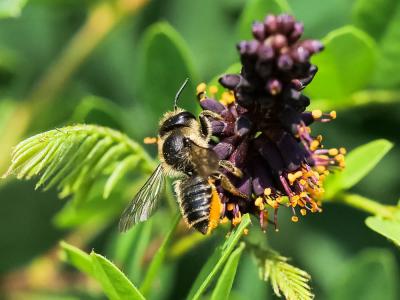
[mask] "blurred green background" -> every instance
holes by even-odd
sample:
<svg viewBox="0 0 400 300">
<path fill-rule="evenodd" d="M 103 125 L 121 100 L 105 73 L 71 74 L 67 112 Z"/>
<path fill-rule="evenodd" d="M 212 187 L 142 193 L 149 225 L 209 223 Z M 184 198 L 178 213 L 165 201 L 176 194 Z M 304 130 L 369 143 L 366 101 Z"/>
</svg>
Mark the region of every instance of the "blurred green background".
<svg viewBox="0 0 400 300">
<path fill-rule="evenodd" d="M 164 111 L 171 108 L 175 92 L 185 78 L 190 77 L 190 86 L 183 95 L 181 106 L 192 111 L 197 109 L 193 88 L 200 82 L 208 82 L 238 61 L 235 44 L 243 37 L 239 28 L 244 12 L 251 16 L 262 16 L 277 9 L 268 1 L 222 0 L 197 0 L 107 1 L 47 0 L 14 1 L 0 0 L 0 52 L 0 172 L 4 172 L 10 161 L 10 147 L 30 135 L 65 125 L 84 122 L 108 126 L 122 131 L 140 143 L 144 137 L 156 135 L 158 120 Z M 352 56 L 353 47 L 344 48 L 341 54 L 348 70 L 361 70 L 362 75 L 343 76 L 309 91 L 315 101 L 312 106 L 338 110 L 338 118 L 332 123 L 314 126 L 313 132 L 322 133 L 326 146 L 343 146 L 350 149 L 375 139 L 386 138 L 396 145 L 373 171 L 360 182 L 352 191 L 386 204 L 395 204 L 400 194 L 397 174 L 400 163 L 399 137 L 400 115 L 400 5 L 397 0 L 383 0 L 376 18 L 363 18 L 356 11 L 364 1 L 344 0 L 288 0 L 294 16 L 304 22 L 305 37 L 321 39 L 333 30 L 348 25 L 355 25 L 369 34 L 377 53 L 371 67 L 363 68 L 357 58 Z M 95 202 L 78 213 L 62 207 L 68 202 L 58 199 L 55 189 L 48 192 L 33 191 L 34 183 L 8 179 L 0 182 L 0 299 L 104 299 L 98 288 L 78 273 L 58 262 L 56 251 L 58 241 L 65 238 L 86 250 L 94 249 L 118 261 L 113 250 L 118 242 L 116 223 L 120 212 L 143 178 L 133 174 L 108 199 Z M 313 287 L 318 299 L 399 299 L 399 249 L 363 225 L 366 214 L 345 206 L 327 203 L 322 214 L 309 216 L 297 224 L 291 223 L 284 212 L 280 212 L 280 233 L 269 231 L 266 235 L 271 246 L 311 274 Z M 171 258 L 160 274 L 160 281 L 151 298 L 156 299 L 183 299 L 215 243 L 224 237 L 219 233 L 175 258 Z M 268 285 L 258 279 L 257 270 L 250 256 L 246 255 L 240 263 L 231 299 L 274 299 Z M 135 246 L 142 244 L 142 253 L 153 253 L 165 231 L 163 225 L 171 218 L 161 211 L 154 218 L 151 229 L 138 229 L 141 237 L 132 237 Z M 350 92 L 367 91 L 365 103 L 352 104 L 350 94 L 330 99 L 330 90 L 341 80 L 350 85 L 362 77 L 367 78 Z M 134 283 L 141 278 L 140 269 L 149 262 L 130 250 L 129 259 L 135 261 L 124 266 Z M 18 8 L 22 10 L 20 15 L 9 17 L 6 6 Z M 261 8 L 252 12 L 247 8 L 261 1 Z M 150 145 L 145 148 L 155 156 L 155 147 Z M 369 1 L 371 8 L 380 1 Z M 180 236 L 187 234 L 182 227 Z"/>
</svg>

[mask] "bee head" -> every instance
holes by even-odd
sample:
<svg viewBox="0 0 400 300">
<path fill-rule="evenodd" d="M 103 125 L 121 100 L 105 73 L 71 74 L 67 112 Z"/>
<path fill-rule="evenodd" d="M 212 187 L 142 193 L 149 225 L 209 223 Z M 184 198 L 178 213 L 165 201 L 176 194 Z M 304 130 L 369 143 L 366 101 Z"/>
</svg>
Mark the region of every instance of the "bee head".
<svg viewBox="0 0 400 300">
<path fill-rule="evenodd" d="M 187 77 L 181 86 L 176 94 L 174 101 L 174 111 L 166 114 L 160 124 L 160 128 L 159 133 L 161 137 L 170 131 L 180 127 L 189 127 L 193 120 L 196 120 L 195 116 L 191 113 L 183 110 L 177 107 L 177 103 L 181 94 L 183 90 L 187 84 L 189 79 Z"/>
<path fill-rule="evenodd" d="M 183 110 L 178 109 L 172 113 L 171 116 L 167 117 L 161 124 L 160 128 L 159 133 L 161 137 L 172 130 L 182 127 L 188 127 L 192 124 L 193 120 L 196 120 L 195 116 L 191 113 Z"/>
</svg>

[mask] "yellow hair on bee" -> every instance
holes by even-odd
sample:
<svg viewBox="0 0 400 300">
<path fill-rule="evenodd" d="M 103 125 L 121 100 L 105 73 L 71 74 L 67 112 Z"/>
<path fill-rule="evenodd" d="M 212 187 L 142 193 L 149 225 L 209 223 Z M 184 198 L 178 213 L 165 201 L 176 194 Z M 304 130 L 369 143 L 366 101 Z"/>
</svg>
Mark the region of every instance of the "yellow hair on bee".
<svg viewBox="0 0 400 300">
<path fill-rule="evenodd" d="M 220 218 L 222 206 L 220 198 L 216 189 L 212 181 L 213 180 L 209 180 L 209 183 L 211 187 L 212 191 L 210 207 L 209 221 L 208 230 L 207 234 L 210 234 L 218 225 L 220 221 Z"/>
</svg>

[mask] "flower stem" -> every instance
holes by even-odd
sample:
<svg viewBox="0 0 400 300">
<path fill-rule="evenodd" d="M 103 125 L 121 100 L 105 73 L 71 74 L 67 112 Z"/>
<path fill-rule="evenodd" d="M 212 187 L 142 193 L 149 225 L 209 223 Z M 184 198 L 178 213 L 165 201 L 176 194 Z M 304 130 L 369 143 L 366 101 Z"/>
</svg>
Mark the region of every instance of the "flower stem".
<svg viewBox="0 0 400 300">
<path fill-rule="evenodd" d="M 367 90 L 365 91 L 361 91 L 354 93 L 351 97 L 349 102 L 350 102 L 352 106 L 361 106 L 366 104 L 375 103 L 380 104 L 391 103 L 400 101 L 400 91 L 392 90 Z"/>
<path fill-rule="evenodd" d="M 384 218 L 393 219 L 394 217 L 394 213 L 395 207 L 393 206 L 385 205 L 357 194 L 342 193 L 336 196 L 334 200 L 335 202 L 342 203 L 355 208 L 373 215 L 377 215 Z"/>
</svg>

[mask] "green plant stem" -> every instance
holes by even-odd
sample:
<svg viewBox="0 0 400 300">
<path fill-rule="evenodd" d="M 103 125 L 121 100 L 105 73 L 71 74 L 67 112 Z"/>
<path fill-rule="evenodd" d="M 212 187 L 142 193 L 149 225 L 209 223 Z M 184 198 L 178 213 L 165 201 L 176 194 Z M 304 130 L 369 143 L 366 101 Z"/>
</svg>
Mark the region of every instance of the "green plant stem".
<svg viewBox="0 0 400 300">
<path fill-rule="evenodd" d="M 355 106 L 361 106 L 367 104 L 375 103 L 380 104 L 391 103 L 400 101 L 400 90 L 367 90 L 365 91 L 361 91 L 354 93 L 350 98 L 350 102 L 349 100 L 350 105 Z"/>
<path fill-rule="evenodd" d="M 91 10 L 85 22 L 79 30 L 73 37 L 62 53 L 48 69 L 39 79 L 25 100 L 21 102 L 8 119 L 0 138 L 0 173 L 4 172 L 8 163 L 9 154 L 12 147 L 19 142 L 25 134 L 31 123 L 44 107 L 54 100 L 60 93 L 78 68 L 108 34 L 123 18 L 136 12 L 148 2 L 148 0 L 127 0 L 107 1 L 101 2 Z"/>
<path fill-rule="evenodd" d="M 389 219 L 394 219 L 394 213 L 395 207 L 393 206 L 385 205 L 357 194 L 342 193 L 338 195 L 334 198 L 334 202 L 341 203 L 355 208 L 373 215 L 377 215 Z"/>
<path fill-rule="evenodd" d="M 140 287 L 140 291 L 141 291 L 143 295 L 147 295 L 152 286 L 154 280 L 157 276 L 166 256 L 168 248 L 171 242 L 172 238 L 181 218 L 180 212 L 174 218 L 172 225 L 167 235 L 164 240 L 159 249 L 153 258 L 149 266 L 144 279 Z"/>
</svg>

